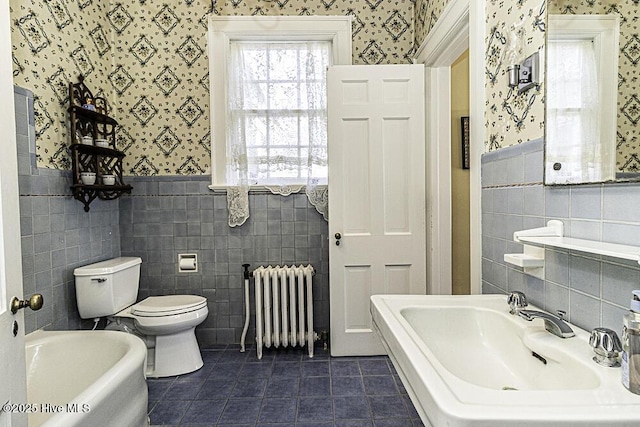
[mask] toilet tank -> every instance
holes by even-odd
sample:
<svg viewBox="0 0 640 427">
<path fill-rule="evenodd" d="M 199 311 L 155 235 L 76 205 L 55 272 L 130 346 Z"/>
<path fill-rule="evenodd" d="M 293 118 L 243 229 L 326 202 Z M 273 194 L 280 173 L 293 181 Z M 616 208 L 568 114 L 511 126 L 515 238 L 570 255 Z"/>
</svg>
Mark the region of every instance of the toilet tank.
<svg viewBox="0 0 640 427">
<path fill-rule="evenodd" d="M 86 319 L 113 315 L 136 302 L 139 285 L 141 257 L 119 257 L 80 267 L 74 270 L 77 304 L 80 317 Z"/>
</svg>

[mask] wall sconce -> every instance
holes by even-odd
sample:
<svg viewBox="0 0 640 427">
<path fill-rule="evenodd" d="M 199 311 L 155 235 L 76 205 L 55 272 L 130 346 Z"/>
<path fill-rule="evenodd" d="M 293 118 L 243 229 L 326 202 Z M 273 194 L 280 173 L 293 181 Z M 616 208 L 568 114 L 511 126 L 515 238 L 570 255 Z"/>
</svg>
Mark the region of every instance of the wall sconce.
<svg viewBox="0 0 640 427">
<path fill-rule="evenodd" d="M 509 82 L 509 87 L 514 88 L 518 87 L 518 93 L 520 94 L 539 84 L 539 52 L 536 52 L 525 59 L 522 63 L 518 64 L 509 65 L 507 71 Z"/>
<path fill-rule="evenodd" d="M 519 75 L 520 65 L 518 64 L 512 64 L 507 67 L 508 80 L 509 84 L 508 82 L 509 87 L 514 88 L 518 87 L 519 81 Z"/>
</svg>

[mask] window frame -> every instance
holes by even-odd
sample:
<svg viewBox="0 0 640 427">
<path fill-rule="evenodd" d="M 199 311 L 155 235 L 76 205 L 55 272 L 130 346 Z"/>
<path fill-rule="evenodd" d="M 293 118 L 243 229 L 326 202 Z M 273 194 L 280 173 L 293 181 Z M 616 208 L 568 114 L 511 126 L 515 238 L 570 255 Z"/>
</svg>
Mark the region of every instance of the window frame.
<svg viewBox="0 0 640 427">
<path fill-rule="evenodd" d="M 229 53 L 229 42 L 234 41 L 330 41 L 332 45 L 332 65 L 351 65 L 352 57 L 351 16 L 210 16 L 208 24 L 211 131 L 211 169 L 212 189 L 226 187 L 226 140 L 228 95 L 227 90 L 227 76 Z"/>
</svg>

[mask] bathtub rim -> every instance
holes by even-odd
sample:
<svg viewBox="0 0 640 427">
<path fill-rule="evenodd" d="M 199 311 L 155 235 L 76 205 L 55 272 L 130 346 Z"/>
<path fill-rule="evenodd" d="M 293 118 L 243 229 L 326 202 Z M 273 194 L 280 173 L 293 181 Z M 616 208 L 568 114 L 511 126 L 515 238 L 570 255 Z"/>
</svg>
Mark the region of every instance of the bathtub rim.
<svg viewBox="0 0 640 427">
<path fill-rule="evenodd" d="M 56 331 L 37 330 L 25 336 L 25 354 L 29 352 L 28 347 L 44 344 L 59 337 L 77 340 L 82 335 L 91 335 L 103 338 L 115 339 L 120 342 L 124 342 L 127 349 L 124 356 L 103 373 L 88 387 L 64 404 L 77 404 L 80 408 L 84 404 L 90 405 L 91 410 L 86 413 L 55 413 L 43 420 L 41 425 L 45 426 L 52 425 L 82 425 L 84 420 L 93 413 L 104 408 L 97 404 L 101 402 L 113 403 L 113 397 L 108 396 L 115 391 L 115 385 L 125 383 L 130 383 L 130 379 L 140 375 L 144 384 L 144 390 L 139 390 L 137 395 L 139 410 L 144 406 L 144 419 L 146 420 L 148 393 L 145 374 L 147 351 L 146 346 L 141 339 L 133 335 L 115 331 L 96 330 L 98 331 L 82 330 Z M 113 384 L 114 387 L 105 387 L 104 384 Z M 49 402 L 32 402 L 38 404 Z M 144 399 L 144 405 L 140 401 Z"/>
</svg>

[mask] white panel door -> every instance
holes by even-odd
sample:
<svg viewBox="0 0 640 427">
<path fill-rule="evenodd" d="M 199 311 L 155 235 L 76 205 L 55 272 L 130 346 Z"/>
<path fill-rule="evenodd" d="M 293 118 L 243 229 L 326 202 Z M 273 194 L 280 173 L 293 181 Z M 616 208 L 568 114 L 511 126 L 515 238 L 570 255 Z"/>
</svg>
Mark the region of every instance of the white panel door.
<svg viewBox="0 0 640 427">
<path fill-rule="evenodd" d="M 426 282 L 424 71 L 423 65 L 378 65 L 374 66 L 333 66 L 328 71 L 329 152 L 330 309 L 331 321 L 331 352 L 332 356 L 385 354 L 384 348 L 373 330 L 370 312 L 370 296 L 377 294 L 426 294 Z"/>
<path fill-rule="evenodd" d="M 17 164 L 13 86 L 10 32 L 9 5 L 4 1 L 0 7 L 0 128 L 2 132 L 0 163 L 0 406 L 0 426 L 27 426 L 26 413 L 12 413 L 5 410 L 4 403 L 26 404 L 26 389 L 24 339 L 24 320 L 22 310 L 15 315 L 10 312 L 10 302 L 13 296 L 22 297 L 22 280 L 19 213 L 18 204 Z M 19 328 L 15 338 L 13 332 L 14 320 Z"/>
</svg>

